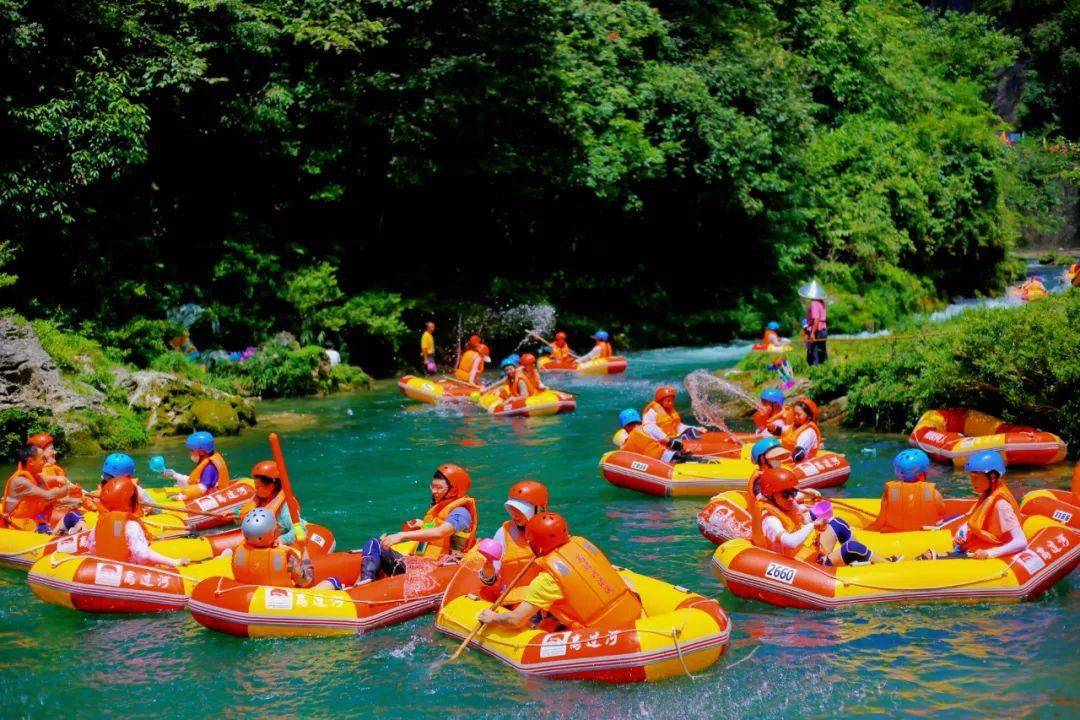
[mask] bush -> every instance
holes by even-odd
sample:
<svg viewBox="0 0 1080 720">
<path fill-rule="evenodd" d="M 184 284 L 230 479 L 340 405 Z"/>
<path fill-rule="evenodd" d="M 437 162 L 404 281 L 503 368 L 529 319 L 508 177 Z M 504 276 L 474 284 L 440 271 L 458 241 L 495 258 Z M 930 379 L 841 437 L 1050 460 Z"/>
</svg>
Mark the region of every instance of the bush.
<svg viewBox="0 0 1080 720">
<path fill-rule="evenodd" d="M 66 453 L 68 449 L 63 429 L 48 410 L 37 408 L 24 409 L 20 408 L 9 408 L 0 411 L 0 456 L 13 460 L 30 435 L 38 433 L 47 433 L 53 436 L 58 453 Z"/>
<path fill-rule="evenodd" d="M 115 348 L 121 359 L 138 367 L 147 367 L 169 349 L 169 340 L 184 333 L 183 325 L 165 320 L 158 320 L 146 318 L 136 318 L 117 329 L 107 331 L 100 337 L 111 347 Z"/>
<path fill-rule="evenodd" d="M 74 416 L 85 424 L 92 439 L 102 450 L 107 452 L 133 449 L 148 444 L 149 436 L 145 420 L 140 413 L 125 407 L 112 407 L 103 412 L 92 413 L 84 411 L 75 412 Z"/>
<path fill-rule="evenodd" d="M 348 390 L 353 389 L 370 388 L 372 383 L 371 378 L 360 368 L 349 364 L 341 363 L 331 368 L 330 373 L 330 379 L 333 389 Z"/>
<path fill-rule="evenodd" d="M 114 392 L 113 379 L 109 369 L 119 362 L 119 358 L 112 356 L 98 342 L 75 333 L 61 330 L 56 324 L 45 320 L 35 320 L 31 324 L 43 348 L 51 357 L 61 372 L 108 395 Z"/>
</svg>

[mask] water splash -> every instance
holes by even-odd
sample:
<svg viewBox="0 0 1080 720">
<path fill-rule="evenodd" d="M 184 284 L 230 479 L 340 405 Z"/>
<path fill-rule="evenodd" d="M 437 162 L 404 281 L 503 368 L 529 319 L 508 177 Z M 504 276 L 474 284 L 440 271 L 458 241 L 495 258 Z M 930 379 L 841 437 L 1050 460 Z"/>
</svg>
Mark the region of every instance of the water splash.
<svg viewBox="0 0 1080 720">
<path fill-rule="evenodd" d="M 720 407 L 734 399 L 745 401 L 750 407 L 756 408 L 758 404 L 756 399 L 742 388 L 732 382 L 715 376 L 703 369 L 692 371 L 683 381 L 690 397 L 692 412 L 700 424 L 728 430 Z"/>
</svg>

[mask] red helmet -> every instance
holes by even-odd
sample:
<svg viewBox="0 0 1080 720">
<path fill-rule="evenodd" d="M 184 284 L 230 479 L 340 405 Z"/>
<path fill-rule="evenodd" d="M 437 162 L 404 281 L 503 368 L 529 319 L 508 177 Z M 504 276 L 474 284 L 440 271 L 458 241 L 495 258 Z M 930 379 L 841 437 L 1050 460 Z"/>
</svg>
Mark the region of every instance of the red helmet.
<svg viewBox="0 0 1080 720">
<path fill-rule="evenodd" d="M 513 485 L 508 494 L 509 500 L 519 500 L 530 504 L 538 510 L 546 509 L 549 503 L 549 494 L 546 486 L 537 481 L 531 480 L 524 480 Z"/>
<path fill-rule="evenodd" d="M 54 443 L 54 438 L 50 434 L 44 433 L 39 433 L 28 437 L 26 444 L 29 445 L 35 446 L 43 450 Z"/>
<path fill-rule="evenodd" d="M 520 361 L 521 365 L 525 367 L 531 367 L 536 365 L 536 356 L 530 353 L 526 353 L 520 356 Z"/>
<path fill-rule="evenodd" d="M 541 557 L 566 544 L 570 539 L 568 527 L 564 518 L 557 513 L 545 512 L 533 517 L 526 526 L 526 539 L 536 556 Z"/>
<path fill-rule="evenodd" d="M 133 480 L 126 475 L 109 479 L 100 489 L 99 500 L 102 506 L 110 511 L 131 512 L 134 508 L 137 495 L 137 489 Z"/>
<path fill-rule="evenodd" d="M 257 478 L 262 477 L 277 480 L 281 479 L 280 471 L 275 461 L 265 460 L 256 464 L 252 469 L 251 474 L 253 478 Z"/>
<path fill-rule="evenodd" d="M 446 480 L 450 487 L 446 499 L 460 498 L 467 494 L 471 485 L 471 478 L 467 472 L 458 465 L 450 464 L 446 464 L 439 467 L 435 472 L 434 477 Z"/>
<path fill-rule="evenodd" d="M 802 405 L 804 409 L 810 417 L 811 420 L 815 419 L 818 415 L 819 411 L 818 405 L 811 399 L 805 396 L 803 396 L 794 401 L 793 405 Z"/>
<path fill-rule="evenodd" d="M 485 344 L 481 343 L 475 349 L 481 356 L 485 362 L 490 362 L 491 360 L 489 347 Z"/>
<path fill-rule="evenodd" d="M 475 349 L 482 344 L 482 339 L 477 335 L 472 335 L 467 342 L 468 346 Z"/>
<path fill-rule="evenodd" d="M 655 391 L 654 399 L 657 403 L 667 398 L 675 399 L 676 395 L 676 389 L 671 386 L 661 386 Z"/>
<path fill-rule="evenodd" d="M 556 333 L 555 338 L 556 341 L 567 341 L 567 333 L 560 331 Z"/>
<path fill-rule="evenodd" d="M 759 480 L 761 494 L 767 497 L 770 497 L 782 491 L 797 489 L 798 483 L 798 479 L 791 471 L 784 468 L 767 468 L 761 474 Z"/>
</svg>

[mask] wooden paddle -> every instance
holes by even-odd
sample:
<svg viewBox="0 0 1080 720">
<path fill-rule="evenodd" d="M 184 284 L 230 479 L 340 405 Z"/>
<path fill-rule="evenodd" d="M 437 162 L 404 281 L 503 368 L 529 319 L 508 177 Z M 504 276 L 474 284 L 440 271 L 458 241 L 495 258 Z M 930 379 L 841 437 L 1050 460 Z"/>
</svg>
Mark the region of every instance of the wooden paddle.
<svg viewBox="0 0 1080 720">
<path fill-rule="evenodd" d="M 533 557 L 519 572 L 511 582 L 506 587 L 498 598 L 491 606 L 494 609 L 501 605 L 511 590 L 515 588 L 521 579 L 525 574 L 535 563 L 537 558 Z M 467 636 L 448 660 L 447 663 L 453 662 L 463 653 L 470 643 L 487 625 L 487 623 L 478 623 L 476 627 Z"/>
<path fill-rule="evenodd" d="M 542 342 L 548 346 L 552 348 L 553 343 L 544 338 L 535 332 L 531 331 L 528 334 L 534 338 Z M 575 359 L 578 359 L 580 356 L 572 351 L 568 351 L 570 356 Z"/>
</svg>

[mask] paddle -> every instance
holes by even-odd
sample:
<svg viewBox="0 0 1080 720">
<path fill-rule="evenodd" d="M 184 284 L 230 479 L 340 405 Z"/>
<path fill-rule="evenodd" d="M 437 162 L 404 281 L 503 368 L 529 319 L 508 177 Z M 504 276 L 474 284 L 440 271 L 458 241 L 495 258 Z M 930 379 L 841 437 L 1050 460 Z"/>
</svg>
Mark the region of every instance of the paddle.
<svg viewBox="0 0 1080 720">
<path fill-rule="evenodd" d="M 528 334 L 534 338 L 542 342 L 546 345 L 550 347 L 554 347 L 554 344 L 535 332 L 531 331 Z M 568 354 L 575 360 L 580 358 L 581 356 L 568 349 Z"/>
<path fill-rule="evenodd" d="M 535 563 L 537 558 L 533 557 L 518 573 L 512 581 L 506 587 L 500 595 L 494 602 L 491 607 L 496 608 L 501 605 L 509 593 L 518 583 L 524 575 Z M 462 642 L 453 654 L 446 662 L 448 663 L 453 662 L 462 654 L 469 644 L 487 625 L 487 623 L 478 623 L 477 625 Z"/>
</svg>

